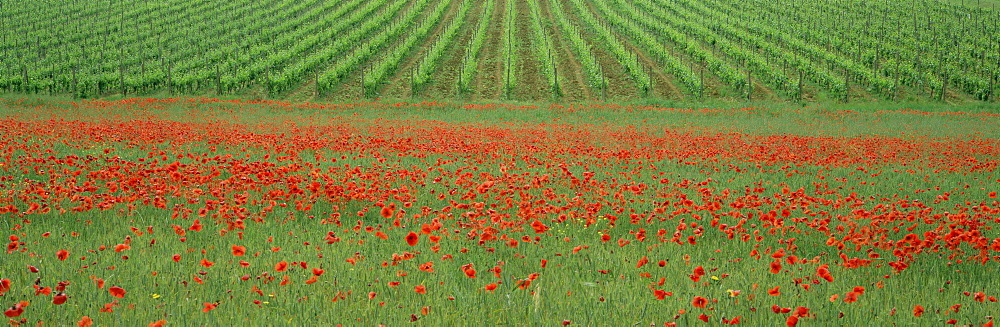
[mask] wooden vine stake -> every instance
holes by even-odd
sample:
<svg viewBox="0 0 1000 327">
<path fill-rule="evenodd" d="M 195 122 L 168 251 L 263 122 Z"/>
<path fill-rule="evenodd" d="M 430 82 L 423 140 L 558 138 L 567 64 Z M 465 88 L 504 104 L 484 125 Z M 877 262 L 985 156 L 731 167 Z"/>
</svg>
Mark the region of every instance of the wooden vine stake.
<svg viewBox="0 0 1000 327">
<path fill-rule="evenodd" d="M 798 100 L 800 101 L 804 100 L 804 71 L 800 70 L 799 70 L 798 91 Z"/>
</svg>

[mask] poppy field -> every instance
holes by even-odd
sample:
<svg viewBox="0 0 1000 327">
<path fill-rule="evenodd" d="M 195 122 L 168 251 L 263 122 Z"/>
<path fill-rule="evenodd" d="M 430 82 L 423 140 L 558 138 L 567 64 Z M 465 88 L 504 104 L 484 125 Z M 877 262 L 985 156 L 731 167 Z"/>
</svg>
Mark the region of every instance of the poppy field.
<svg viewBox="0 0 1000 327">
<path fill-rule="evenodd" d="M 506 325 L 655 326 L 742 325 L 775 326 L 945 325 L 992 326 L 1000 294 L 1000 234 L 993 229 L 1000 221 L 1000 115 L 945 111 L 734 108 L 687 109 L 604 104 L 527 106 L 438 103 L 303 103 L 185 98 L 153 99 L 111 100 L 0 99 L 0 222 L 6 247 L 0 258 L 0 307 L 11 325 L 348 325 Z"/>
</svg>

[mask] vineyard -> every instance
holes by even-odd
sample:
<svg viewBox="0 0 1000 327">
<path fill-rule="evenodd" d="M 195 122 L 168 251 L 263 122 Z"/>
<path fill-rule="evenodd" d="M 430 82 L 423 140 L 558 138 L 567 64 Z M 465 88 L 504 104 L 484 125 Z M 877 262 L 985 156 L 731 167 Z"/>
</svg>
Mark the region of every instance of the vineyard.
<svg viewBox="0 0 1000 327">
<path fill-rule="evenodd" d="M 871 1 L 843 0 L 801 1 L 753 0 L 485 0 L 323 0 L 223 1 L 213 0 L 95 1 L 35 1 L 9 0 L 0 2 L 0 91 L 9 93 L 71 95 L 81 98 L 115 95 L 230 95 L 269 98 L 336 100 L 371 98 L 418 98 L 488 100 L 578 100 L 693 99 L 879 101 L 997 101 L 1000 81 L 1000 10 L 972 1 L 885 0 Z"/>
</svg>

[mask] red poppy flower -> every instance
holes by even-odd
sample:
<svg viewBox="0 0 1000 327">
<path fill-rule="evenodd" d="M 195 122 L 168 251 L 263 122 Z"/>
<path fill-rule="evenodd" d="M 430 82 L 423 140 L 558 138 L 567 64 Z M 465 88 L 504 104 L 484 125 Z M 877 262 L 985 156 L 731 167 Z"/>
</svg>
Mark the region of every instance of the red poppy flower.
<svg viewBox="0 0 1000 327">
<path fill-rule="evenodd" d="M 637 263 L 636 268 L 640 268 L 649 262 L 649 260 L 647 256 L 643 256 Z"/>
<path fill-rule="evenodd" d="M 472 268 L 466 268 L 468 269 L 464 269 L 463 271 L 467 277 L 472 278 L 476 278 L 476 270 Z"/>
<path fill-rule="evenodd" d="M 92 327 L 93 323 L 93 320 L 88 316 L 83 316 L 80 321 L 77 322 L 77 327 Z"/>
<path fill-rule="evenodd" d="M 324 274 L 325 272 L 326 271 L 320 268 L 314 268 L 313 267 L 312 272 L 315 276 L 320 276 Z"/>
<path fill-rule="evenodd" d="M 663 290 L 654 290 L 654 295 L 657 300 L 665 300 L 666 295 L 667 296 L 671 296 L 673 295 L 672 292 L 667 292 Z"/>
<path fill-rule="evenodd" d="M 167 324 L 166 320 L 162 319 L 155 322 L 149 324 L 148 327 L 163 327 Z"/>
<path fill-rule="evenodd" d="M 710 316 L 703 313 L 698 316 L 698 319 L 704 322 L 709 322 L 709 318 Z"/>
<path fill-rule="evenodd" d="M 119 253 L 125 250 L 127 250 L 131 248 L 130 245 L 124 244 L 117 244 L 114 248 L 114 252 Z"/>
<path fill-rule="evenodd" d="M 858 296 L 859 294 L 855 292 L 849 292 L 845 294 L 844 301 L 846 303 L 852 303 L 857 301 L 858 300 Z"/>
<path fill-rule="evenodd" d="M 779 273 L 781 271 L 782 267 L 780 260 L 776 260 L 770 263 L 770 273 L 775 274 Z"/>
<path fill-rule="evenodd" d="M 24 303 L 24 301 L 22 301 L 22 302 L 11 307 L 4 312 L 5 316 L 12 318 L 20 316 L 24 311 L 22 303 Z"/>
<path fill-rule="evenodd" d="M 795 327 L 797 324 L 799 319 L 797 316 L 793 315 L 791 316 L 789 316 L 786 320 L 786 326 L 789 327 Z"/>
<path fill-rule="evenodd" d="M 393 217 L 394 215 L 394 210 L 395 209 L 390 206 L 383 206 L 381 210 L 380 211 L 380 215 L 385 219 L 389 219 Z"/>
<path fill-rule="evenodd" d="M 426 287 L 423 285 L 417 285 L 416 287 L 415 285 L 414 291 L 419 294 L 425 294 L 426 292 Z"/>
<path fill-rule="evenodd" d="M 913 310 L 913 313 L 915 317 L 920 317 L 925 311 L 924 307 L 921 305 L 916 305 Z"/>
<path fill-rule="evenodd" d="M 179 254 L 175 254 L 172 256 L 172 260 L 175 262 L 179 262 L 181 260 L 181 256 Z"/>
<path fill-rule="evenodd" d="M 275 271 L 280 272 L 286 271 L 288 267 L 288 262 L 284 261 L 279 261 L 274 267 Z"/>
<path fill-rule="evenodd" d="M 853 292 L 860 294 L 858 295 L 863 295 L 865 291 L 865 288 L 860 286 L 857 286 L 853 288 Z"/>
<path fill-rule="evenodd" d="M 415 246 L 417 245 L 419 240 L 419 236 L 414 232 L 411 231 L 406 235 L 405 239 L 406 243 L 410 246 Z"/>
<path fill-rule="evenodd" d="M 31 273 L 38 273 L 40 270 L 36 267 L 29 265 L 28 266 L 27 265 L 28 269 Z"/>
<path fill-rule="evenodd" d="M 767 293 L 772 296 L 778 296 L 781 294 L 779 290 L 781 286 L 777 286 L 773 288 L 768 290 L 767 289 Z"/>
<path fill-rule="evenodd" d="M 52 291 L 51 287 L 40 287 L 37 285 L 33 285 L 36 290 L 35 295 L 50 295 Z"/>
<path fill-rule="evenodd" d="M 536 233 L 543 233 L 550 229 L 549 228 L 549 227 L 545 225 L 541 222 L 537 220 L 535 220 L 535 221 L 531 223 L 531 227 L 533 228 Z"/>
<path fill-rule="evenodd" d="M 231 249 L 232 251 L 232 255 L 235 256 L 244 256 L 246 253 L 246 248 L 245 246 L 237 245 L 232 245 Z"/>
<path fill-rule="evenodd" d="M 53 296 L 53 300 L 52 303 L 56 305 L 60 305 L 65 303 L 67 301 L 68 297 L 65 293 L 60 292 Z"/>
<path fill-rule="evenodd" d="M 697 296 L 693 298 L 692 303 L 693 306 L 699 308 L 704 308 L 708 302 L 706 298 L 698 296 Z"/>
<path fill-rule="evenodd" d="M 492 284 L 488 284 L 483 288 L 487 291 L 493 292 L 498 286 L 496 283 L 490 283 Z"/>
<path fill-rule="evenodd" d="M 206 313 L 214 309 L 218 306 L 218 303 L 209 303 L 205 302 L 207 303 L 203 303 L 203 307 L 202 311 L 205 313 Z"/>
<path fill-rule="evenodd" d="M 214 262 L 208 261 L 209 260 L 203 258 L 202 260 L 201 258 L 200 265 L 201 265 L 207 268 L 213 266 L 214 264 Z"/>
<path fill-rule="evenodd" d="M 123 298 L 127 292 L 122 288 L 117 286 L 114 286 L 109 288 L 109 294 L 113 296 L 119 298 Z"/>
<path fill-rule="evenodd" d="M 0 296 L 4 295 L 4 294 L 10 290 L 11 280 L 9 279 L 4 279 L 0 280 Z"/>
<path fill-rule="evenodd" d="M 56 254 L 57 258 L 61 261 L 65 261 L 69 257 L 69 253 L 68 251 L 64 249 L 61 249 L 56 252 Z"/>
</svg>

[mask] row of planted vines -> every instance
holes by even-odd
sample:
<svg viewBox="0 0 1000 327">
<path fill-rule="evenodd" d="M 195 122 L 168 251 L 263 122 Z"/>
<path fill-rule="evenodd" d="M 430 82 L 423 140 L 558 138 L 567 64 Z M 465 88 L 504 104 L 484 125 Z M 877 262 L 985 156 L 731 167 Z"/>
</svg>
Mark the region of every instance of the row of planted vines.
<svg viewBox="0 0 1000 327">
<path fill-rule="evenodd" d="M 672 98 L 713 98 L 786 99 L 995 101 L 1000 77 L 1000 10 L 929 0 L 888 1 L 830 0 L 802 2 L 763 0 L 570 0 L 548 1 L 383 0 L 229 1 L 146 1 L 135 3 L 113 0 L 96 2 L 70 1 L 7 1 L 0 8 L 0 91 L 97 97 L 114 94 L 226 94 L 323 99 L 400 98 L 404 97 L 545 100 Z"/>
<path fill-rule="evenodd" d="M 992 325 L 999 303 L 1000 235 L 992 228 L 1000 222 L 998 114 L 902 111 L 854 112 L 813 108 L 781 112 L 760 108 L 684 110 L 653 107 L 587 106 L 525 107 L 502 105 L 245 102 L 198 98 L 67 102 L 0 99 L 0 224 L 7 245 L 0 255 L 0 304 L 11 325 L 141 325 L 149 323 L 188 325 L 293 324 L 398 325 L 413 322 L 429 325 L 695 325 L 704 323 L 734 325 Z M 437 44 L 453 43 L 449 19 L 481 15 L 472 0 L 446 10 L 447 2 L 430 0 L 376 12 L 404 17 L 419 5 L 432 9 L 407 29 L 406 37 L 423 38 L 427 24 L 446 22 Z M 364 81 L 377 82 L 383 72 L 403 69 L 378 64 Z M 537 1 L 522 8 L 547 17 L 546 3 Z M 482 19 L 474 27 L 506 25 L 505 19 Z M 499 13 L 511 13 L 498 1 L 485 4 Z M 437 52 L 429 51 L 421 65 L 435 65 Z M 472 48 L 466 55 L 474 59 L 484 52 Z M 390 50 L 413 45 L 403 41 Z"/>
</svg>

